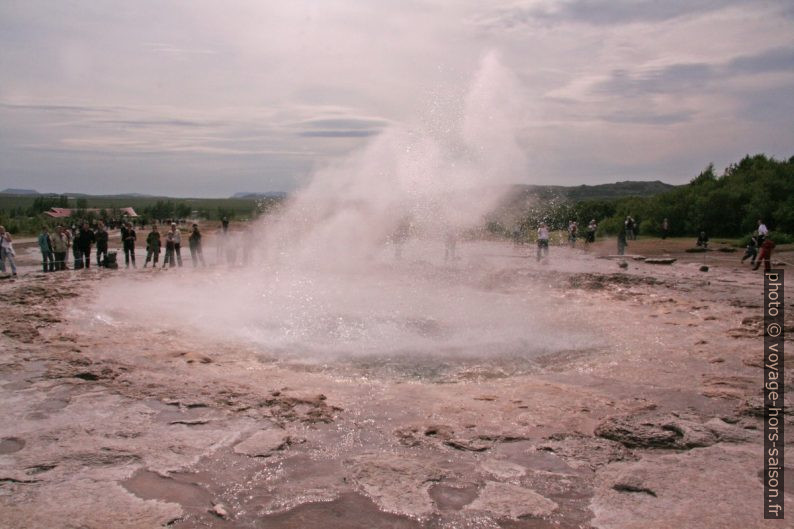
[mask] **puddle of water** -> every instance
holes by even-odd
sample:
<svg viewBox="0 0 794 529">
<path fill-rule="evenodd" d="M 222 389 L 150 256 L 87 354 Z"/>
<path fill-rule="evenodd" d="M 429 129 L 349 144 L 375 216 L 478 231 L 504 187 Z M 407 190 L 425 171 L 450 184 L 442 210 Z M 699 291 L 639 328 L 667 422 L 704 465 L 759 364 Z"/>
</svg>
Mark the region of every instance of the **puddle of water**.
<svg viewBox="0 0 794 529">
<path fill-rule="evenodd" d="M 431 486 L 428 492 L 440 511 L 458 511 L 476 499 L 479 493 L 479 489 L 477 485 L 473 484 L 455 485 L 442 483 Z"/>
<path fill-rule="evenodd" d="M 58 411 L 66 407 L 69 403 L 69 399 L 53 398 L 44 401 L 37 406 L 37 410 L 45 413 Z"/>
<path fill-rule="evenodd" d="M 284 513 L 275 514 L 262 517 L 261 522 L 257 527 L 272 529 L 371 529 L 375 527 L 379 529 L 417 529 L 423 527 L 420 523 L 408 517 L 387 513 L 380 511 L 374 503 L 367 498 L 353 492 L 341 494 L 335 501 L 304 504 Z"/>
<path fill-rule="evenodd" d="M 23 439 L 11 437 L 0 439 L 0 454 L 9 454 L 17 452 L 21 450 L 25 447 L 25 442 Z"/>
<path fill-rule="evenodd" d="M 521 465 L 531 470 L 564 474 L 577 474 L 578 472 L 567 464 L 564 460 L 555 454 L 544 451 L 535 451 L 532 442 L 522 441 L 517 442 L 500 444 L 494 452 L 497 453 L 507 461 Z"/>
<path fill-rule="evenodd" d="M 194 483 L 186 482 L 177 479 L 164 477 L 154 472 L 144 469 L 137 471 L 128 479 L 121 482 L 122 486 L 133 494 L 144 500 L 158 500 L 180 504 L 184 508 L 190 510 L 206 510 L 212 506 L 210 493 L 200 486 Z"/>
</svg>

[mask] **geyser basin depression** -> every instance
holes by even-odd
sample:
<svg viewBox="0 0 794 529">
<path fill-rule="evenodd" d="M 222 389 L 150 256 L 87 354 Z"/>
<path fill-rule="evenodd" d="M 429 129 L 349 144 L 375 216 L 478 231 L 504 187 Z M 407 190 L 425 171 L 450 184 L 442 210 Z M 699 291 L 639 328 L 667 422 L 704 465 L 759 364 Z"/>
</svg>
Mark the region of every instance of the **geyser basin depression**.
<svg viewBox="0 0 794 529">
<path fill-rule="evenodd" d="M 538 357 L 560 352 L 592 351 L 604 345 L 604 340 L 589 322 L 587 314 L 568 299 L 557 297 L 547 284 L 535 284 L 524 277 L 518 286 L 502 278 L 527 271 L 527 259 L 497 255 L 507 250 L 503 244 L 477 242 L 464 245 L 466 256 L 452 265 L 443 264 L 443 248 L 435 246 L 436 263 L 411 258 L 432 253 L 434 246 L 418 243 L 407 247 L 405 259 L 395 262 L 387 249 L 367 267 L 347 269 L 269 265 L 250 269 L 223 268 L 141 273 L 133 282 L 127 277 L 114 278 L 101 287 L 87 317 L 96 324 L 121 333 L 125 327 L 144 327 L 154 337 L 176 331 L 204 338 L 212 343 L 236 341 L 255 345 L 265 359 L 321 365 L 376 366 L 431 377 L 441 368 L 477 364 L 500 366 L 507 374 L 531 368 Z"/>
</svg>

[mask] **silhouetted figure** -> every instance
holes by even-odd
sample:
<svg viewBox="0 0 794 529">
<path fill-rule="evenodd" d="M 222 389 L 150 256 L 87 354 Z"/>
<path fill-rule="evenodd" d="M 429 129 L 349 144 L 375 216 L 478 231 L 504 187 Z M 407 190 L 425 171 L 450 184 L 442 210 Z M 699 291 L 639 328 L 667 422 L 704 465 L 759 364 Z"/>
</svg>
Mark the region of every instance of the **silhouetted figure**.
<svg viewBox="0 0 794 529">
<path fill-rule="evenodd" d="M 570 220 L 568 227 L 568 238 L 571 249 L 575 247 L 578 234 L 578 226 L 576 221 Z"/>
<path fill-rule="evenodd" d="M 83 223 L 82 227 L 79 230 L 75 242 L 75 246 L 78 250 L 77 254 L 82 262 L 81 266 L 87 269 L 90 268 L 90 260 L 91 247 L 95 241 L 95 234 L 90 228 L 88 223 Z M 75 263 L 75 268 L 78 268 L 77 261 Z"/>
<path fill-rule="evenodd" d="M 135 243 L 137 238 L 136 233 L 131 223 L 127 222 L 121 227 L 121 236 L 123 248 L 125 256 L 126 269 L 132 264 L 133 268 L 136 268 L 135 257 Z"/>
<path fill-rule="evenodd" d="M 741 260 L 742 264 L 749 256 L 751 259 L 751 265 L 754 265 L 758 254 L 758 245 L 757 236 L 752 236 L 746 248 L 745 253 Z"/>
<path fill-rule="evenodd" d="M 157 267 L 159 261 L 159 257 L 161 249 L 161 236 L 157 228 L 156 224 L 152 223 L 152 230 L 148 233 L 146 241 L 147 246 L 146 247 L 147 253 L 144 265 L 145 269 L 147 265 L 151 260 L 153 268 Z"/>
<path fill-rule="evenodd" d="M 636 224 L 632 216 L 627 216 L 624 224 L 626 236 L 626 240 L 635 240 L 635 232 Z"/>
<path fill-rule="evenodd" d="M 617 236 L 617 245 L 618 255 L 625 255 L 625 250 L 627 246 L 627 231 L 624 225 L 620 230 Z"/>
<path fill-rule="evenodd" d="M 201 239 L 202 237 L 197 224 L 192 224 L 192 231 L 189 237 L 189 246 L 193 267 L 196 267 L 200 259 L 200 261 L 202 266 L 206 266 L 203 256 Z"/>
<path fill-rule="evenodd" d="M 590 244 L 595 242 L 595 236 L 597 229 L 597 224 L 595 220 L 596 219 L 592 219 L 588 225 L 587 229 L 586 238 L 586 243 Z"/>
<path fill-rule="evenodd" d="M 699 247 L 706 248 L 708 247 L 709 239 L 705 232 L 701 231 L 696 242 L 696 246 Z"/>
<path fill-rule="evenodd" d="M 543 253 L 543 257 L 548 257 L 549 249 L 549 231 L 547 226 L 545 223 L 541 223 L 537 231 L 538 238 L 537 241 L 537 261 L 540 262 Z"/>
<path fill-rule="evenodd" d="M 97 266 L 103 266 L 103 259 L 107 259 L 108 249 L 108 243 L 109 235 L 103 222 L 100 221 L 94 233 L 96 244 L 96 250 Z"/>
<path fill-rule="evenodd" d="M 661 227 L 662 234 L 662 238 L 663 240 L 667 238 L 669 231 L 669 223 L 667 218 L 664 218 Z"/>
</svg>

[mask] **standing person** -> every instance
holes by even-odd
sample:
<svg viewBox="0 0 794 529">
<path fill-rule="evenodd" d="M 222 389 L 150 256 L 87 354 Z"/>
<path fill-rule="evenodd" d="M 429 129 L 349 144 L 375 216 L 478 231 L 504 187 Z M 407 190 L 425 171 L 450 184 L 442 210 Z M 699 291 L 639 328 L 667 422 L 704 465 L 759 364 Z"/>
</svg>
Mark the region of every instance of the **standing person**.
<svg viewBox="0 0 794 529">
<path fill-rule="evenodd" d="M 73 260 L 73 270 L 81 269 L 83 265 L 81 250 L 80 237 L 80 231 L 78 227 L 74 223 L 70 230 L 70 240 L 72 252 Z"/>
<path fill-rule="evenodd" d="M 664 241 L 667 237 L 669 232 L 669 223 L 667 218 L 664 218 L 661 227 L 662 234 L 662 238 Z"/>
<path fill-rule="evenodd" d="M 742 264 L 749 256 L 751 259 L 751 265 L 754 265 L 758 254 L 758 241 L 756 236 L 752 236 L 748 244 L 744 255 L 741 260 Z"/>
<path fill-rule="evenodd" d="M 765 271 L 770 270 L 771 268 L 771 257 L 772 251 L 775 247 L 775 243 L 770 239 L 766 238 L 760 247 L 760 252 L 757 260 L 754 266 L 753 265 L 753 270 L 757 270 L 760 266 L 761 262 L 764 261 L 764 267 Z"/>
<path fill-rule="evenodd" d="M 153 221 L 151 230 L 147 236 L 146 245 L 147 254 L 143 268 L 146 268 L 147 265 L 151 260 L 153 268 L 156 268 L 158 264 L 161 245 L 161 237 L 159 232 L 155 223 Z"/>
<path fill-rule="evenodd" d="M 69 245 L 68 238 L 62 225 L 57 225 L 55 232 L 50 238 L 51 246 L 54 257 L 54 269 L 57 271 L 66 270 L 66 261 Z"/>
<path fill-rule="evenodd" d="M 73 249 L 74 236 L 74 232 L 67 226 L 63 226 L 63 234 L 65 238 L 67 245 L 67 254 L 69 253 L 69 249 Z M 64 269 L 68 269 L 68 259 L 64 258 Z"/>
<path fill-rule="evenodd" d="M 4 227 L 0 225 L 0 271 L 5 272 L 5 261 L 8 261 L 13 276 L 18 276 L 15 261 L 15 253 L 10 233 L 6 232 Z"/>
<path fill-rule="evenodd" d="M 758 238 L 758 242 L 759 246 L 763 244 L 764 240 L 768 237 L 768 229 L 761 219 L 759 219 L 758 222 L 757 234 Z"/>
<path fill-rule="evenodd" d="M 627 245 L 627 230 L 624 225 L 620 230 L 617 237 L 617 243 L 618 255 L 625 255 L 625 249 Z"/>
<path fill-rule="evenodd" d="M 627 240 L 634 240 L 634 233 L 635 223 L 633 218 L 629 214 L 626 218 L 624 223 L 625 231 Z"/>
<path fill-rule="evenodd" d="M 203 256 L 201 240 L 201 234 L 198 225 L 194 223 L 192 226 L 192 231 L 189 237 L 189 246 L 193 267 L 197 266 L 199 259 L 202 266 L 206 266 Z"/>
<path fill-rule="evenodd" d="M 595 236 L 597 228 L 597 224 L 595 219 L 592 219 L 588 225 L 587 230 L 586 239 L 586 243 L 595 243 Z"/>
<path fill-rule="evenodd" d="M 174 245 L 174 255 L 175 255 L 178 267 L 182 267 L 181 248 L 181 234 L 175 222 L 172 222 L 171 226 L 172 238 Z"/>
<path fill-rule="evenodd" d="M 53 255 L 52 241 L 46 226 L 43 226 L 41 233 L 38 237 L 38 243 L 42 256 L 42 262 L 43 272 L 51 272 L 55 270 L 54 256 Z"/>
<path fill-rule="evenodd" d="M 542 252 L 547 258 L 549 250 L 549 231 L 547 226 L 545 223 L 541 223 L 537 231 L 538 236 L 537 245 L 537 261 L 539 262 L 541 260 L 541 256 Z"/>
<path fill-rule="evenodd" d="M 87 269 L 90 268 L 90 257 L 91 247 L 95 240 L 94 232 L 90 228 L 88 223 L 84 222 L 79 230 L 75 243 L 75 247 L 77 247 L 83 267 Z"/>
<path fill-rule="evenodd" d="M 99 222 L 94 234 L 96 243 L 96 250 L 97 266 L 103 266 L 103 258 L 107 258 L 109 236 L 106 228 L 104 222 L 100 221 Z"/>
<path fill-rule="evenodd" d="M 225 235 L 228 232 L 229 222 L 228 218 L 225 215 L 222 219 L 222 230 Z"/>
<path fill-rule="evenodd" d="M 127 222 L 122 225 L 121 232 L 121 236 L 125 258 L 126 268 L 129 268 L 131 261 L 133 268 L 136 268 L 135 257 L 135 243 L 137 238 L 135 230 L 130 222 Z"/>
<path fill-rule="evenodd" d="M 578 228 L 576 221 L 570 220 L 568 227 L 568 236 L 570 247 L 574 248 L 576 243 Z"/>
<path fill-rule="evenodd" d="M 167 265 L 171 268 L 175 266 L 174 255 L 174 244 L 173 231 L 174 230 L 170 229 L 166 231 L 165 237 L 166 247 L 163 264 L 164 269 Z"/>
</svg>

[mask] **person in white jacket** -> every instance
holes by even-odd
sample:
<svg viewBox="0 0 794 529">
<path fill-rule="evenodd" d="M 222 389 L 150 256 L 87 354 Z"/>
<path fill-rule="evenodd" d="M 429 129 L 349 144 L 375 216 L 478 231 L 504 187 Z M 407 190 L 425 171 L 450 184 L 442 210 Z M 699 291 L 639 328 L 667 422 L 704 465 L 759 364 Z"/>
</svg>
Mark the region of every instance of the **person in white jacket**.
<svg viewBox="0 0 794 529">
<path fill-rule="evenodd" d="M 5 262 L 8 261 L 13 276 L 17 276 L 17 270 L 15 262 L 15 253 L 10 233 L 7 232 L 3 226 L 0 226 L 0 272 L 5 272 Z"/>
</svg>

